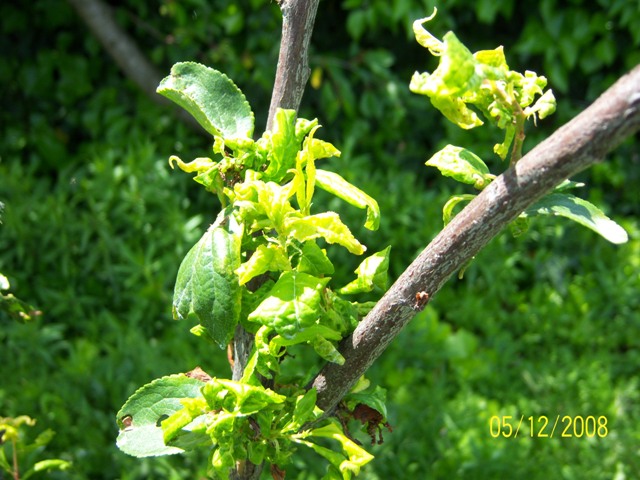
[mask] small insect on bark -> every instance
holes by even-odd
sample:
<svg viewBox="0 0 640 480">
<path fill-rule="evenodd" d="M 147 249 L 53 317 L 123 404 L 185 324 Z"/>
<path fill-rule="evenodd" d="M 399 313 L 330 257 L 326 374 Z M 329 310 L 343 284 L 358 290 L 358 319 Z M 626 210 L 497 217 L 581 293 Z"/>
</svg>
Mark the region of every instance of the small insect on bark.
<svg viewBox="0 0 640 480">
<path fill-rule="evenodd" d="M 422 310 L 425 306 L 429 300 L 430 297 L 428 293 L 423 291 L 416 292 L 414 309 L 418 310 Z"/>
</svg>

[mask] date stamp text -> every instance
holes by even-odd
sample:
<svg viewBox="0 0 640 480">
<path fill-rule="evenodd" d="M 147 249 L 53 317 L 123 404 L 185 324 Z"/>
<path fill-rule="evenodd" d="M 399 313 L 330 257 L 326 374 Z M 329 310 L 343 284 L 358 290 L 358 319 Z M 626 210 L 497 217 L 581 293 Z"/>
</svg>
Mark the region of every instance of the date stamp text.
<svg viewBox="0 0 640 480">
<path fill-rule="evenodd" d="M 532 416 L 522 415 L 518 417 L 507 415 L 499 416 L 495 415 L 489 419 L 489 432 L 492 438 L 514 438 L 525 436 L 532 438 L 595 438 L 605 438 L 609 433 L 607 416 L 583 416 L 557 415 L 553 417 L 548 417 L 544 415 Z"/>
</svg>

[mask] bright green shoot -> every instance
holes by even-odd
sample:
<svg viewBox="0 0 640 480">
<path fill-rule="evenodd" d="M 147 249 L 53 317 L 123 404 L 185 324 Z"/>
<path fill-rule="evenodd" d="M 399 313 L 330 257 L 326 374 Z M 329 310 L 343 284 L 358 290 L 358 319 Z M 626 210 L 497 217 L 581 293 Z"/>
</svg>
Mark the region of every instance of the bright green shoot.
<svg viewBox="0 0 640 480">
<path fill-rule="evenodd" d="M 372 303 L 358 303 L 342 296 L 386 290 L 389 248 L 365 258 L 356 271 L 356 278 L 346 286 L 333 287 L 330 281 L 335 269 L 326 248 L 339 246 L 358 256 L 367 250 L 335 212 L 314 210 L 314 192 L 320 188 L 367 212 L 364 225 L 372 231 L 379 227 L 380 211 L 376 201 L 336 173 L 317 168 L 316 162 L 341 154 L 333 145 L 318 138 L 319 122 L 297 118 L 293 110 L 278 110 L 273 129 L 253 140 L 254 116 L 242 92 L 222 73 L 195 63 L 178 63 L 160 85 L 158 91 L 188 110 L 213 137 L 213 155 L 186 163 L 174 156 L 169 163 L 195 175 L 195 180 L 217 196 L 223 208 L 215 220 L 183 260 L 178 273 L 173 302 L 174 317 L 195 324 L 190 331 L 224 350 L 231 344 L 238 324 L 255 336 L 253 351 L 240 381 L 211 378 L 205 372 L 174 375 L 161 378 L 141 388 L 125 403 L 117 417 L 121 429 L 117 445 L 125 452 L 138 457 L 172 454 L 196 448 L 210 449 L 211 469 L 216 478 L 227 478 L 239 462 L 268 463 L 277 471 L 283 470 L 299 446 L 309 447 L 328 460 L 328 478 L 352 478 L 372 457 L 346 435 L 340 422 L 322 418 L 323 414 L 315 405 L 316 390 L 304 390 L 309 379 L 300 374 L 292 379 L 290 371 L 308 372 L 309 365 L 287 366 L 296 360 L 286 352 L 293 347 L 314 351 L 320 361 L 345 362 L 335 345 L 352 331 Z M 358 404 L 370 404 L 379 409 L 380 424 L 385 425 L 382 389 L 360 391 Z M 324 447 L 324 438 L 336 442 L 332 449 Z M 282 371 L 286 365 L 289 373 L 284 378 Z"/>
<path fill-rule="evenodd" d="M 552 90 L 546 90 L 547 79 L 529 70 L 523 74 L 509 69 L 502 46 L 473 53 L 450 31 L 440 41 L 422 26 L 434 18 L 437 12 L 432 15 L 414 22 L 413 28 L 417 42 L 429 50 L 432 55 L 439 57 L 439 65 L 433 73 L 414 73 L 409 87 L 415 93 L 428 96 L 432 104 L 449 120 L 463 129 L 471 129 L 484 125 L 483 120 L 505 132 L 502 142 L 495 144 L 493 150 L 503 161 L 509 156 L 509 164 L 513 166 L 522 158 L 526 119 L 543 119 L 555 112 L 556 103 Z M 626 232 L 593 204 L 563 192 L 568 189 L 584 185 L 567 181 L 522 214 L 512 229 L 513 234 L 520 234 L 527 230 L 528 218 L 538 215 L 550 215 L 563 216 L 591 229 L 613 243 L 624 243 L 628 239 Z M 429 159 L 426 165 L 438 168 L 442 174 L 480 190 L 484 189 L 495 177 L 481 158 L 466 148 L 448 145 Z M 470 201 L 476 196 L 470 193 L 452 196 L 443 209 L 443 220 L 446 225 L 454 215 L 454 208 Z"/>
</svg>

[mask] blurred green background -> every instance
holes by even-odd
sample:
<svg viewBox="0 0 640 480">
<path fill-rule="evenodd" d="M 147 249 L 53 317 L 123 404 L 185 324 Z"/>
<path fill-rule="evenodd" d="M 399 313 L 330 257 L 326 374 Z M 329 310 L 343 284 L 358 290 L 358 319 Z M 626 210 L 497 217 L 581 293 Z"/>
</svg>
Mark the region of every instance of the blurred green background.
<svg viewBox="0 0 640 480">
<path fill-rule="evenodd" d="M 23 325 L 0 315 L 0 416 L 28 415 L 38 418 L 36 433 L 50 427 L 58 433 L 45 454 L 74 461 L 74 469 L 47 477 L 65 479 L 203 478 L 206 460 L 198 455 L 142 460 L 127 457 L 115 448 L 115 413 L 135 389 L 160 375 L 188 371 L 198 364 L 213 375 L 229 376 L 225 353 L 211 350 L 170 317 L 172 288 L 179 262 L 218 211 L 215 201 L 185 174 L 169 170 L 167 158 L 174 153 L 186 160 L 210 154 L 211 140 L 179 121 L 170 108 L 158 106 L 125 77 L 68 4 L 60 0 L 8 1 L 0 3 L 2 107 L 0 111 L 0 201 L 6 204 L 0 227 L 0 271 L 10 279 L 13 293 L 45 312 L 35 323 Z M 614 247 L 590 231 L 558 219 L 535 221 L 528 235 L 515 239 L 505 233 L 491 243 L 473 262 L 462 280 L 452 279 L 370 371 L 370 377 L 388 389 L 389 419 L 394 428 L 382 446 L 371 448 L 377 458 L 361 475 L 367 479 L 503 479 L 632 479 L 640 475 L 640 225 L 640 156 L 637 137 L 624 143 L 601 164 L 578 176 L 588 186 L 578 193 L 604 210 L 630 233 L 629 243 Z M 410 94 L 407 85 L 414 70 L 433 70 L 437 63 L 412 39 L 411 22 L 432 12 L 434 1 L 322 0 L 311 45 L 312 80 L 302 101 L 301 116 L 318 119 L 324 128 L 316 135 L 335 144 L 344 154 L 324 164 L 379 200 L 384 218 L 375 234 L 361 229 L 362 213 L 325 197 L 327 208 L 337 210 L 372 252 L 392 244 L 392 276 L 397 276 L 442 227 L 441 206 L 458 185 L 423 166 L 428 157 L 447 143 L 467 146 L 489 160 L 494 139 L 485 131 L 462 131 L 446 124 L 426 98 Z M 558 100 L 558 113 L 529 131 L 526 150 L 583 109 L 622 74 L 640 62 L 640 6 L 633 0 L 515 2 L 509 0 L 444 1 L 429 29 L 440 37 L 450 29 L 474 51 L 504 45 L 510 68 L 546 74 Z M 176 61 L 196 60 L 227 73 L 244 91 L 256 113 L 258 133 L 264 128 L 277 56 L 280 28 L 279 6 L 271 0 L 113 0 L 115 19 L 164 75 Z M 516 439 L 492 438 L 489 426 L 491 416 L 607 416 L 609 433 L 603 438 L 530 438 L 525 428 Z M 311 456 L 301 455 L 286 478 L 320 479 L 324 467 Z M 331 253 L 346 280 L 355 265 L 337 249 Z"/>
</svg>

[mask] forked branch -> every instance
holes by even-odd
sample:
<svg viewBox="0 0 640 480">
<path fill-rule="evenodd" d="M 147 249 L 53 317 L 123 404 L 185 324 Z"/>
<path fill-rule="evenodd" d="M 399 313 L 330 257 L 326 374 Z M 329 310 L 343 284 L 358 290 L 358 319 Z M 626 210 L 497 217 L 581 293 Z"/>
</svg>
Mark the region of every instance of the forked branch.
<svg viewBox="0 0 640 480">
<path fill-rule="evenodd" d="M 431 299 L 446 281 L 523 211 L 564 180 L 604 159 L 606 154 L 640 129 L 640 66 L 637 66 L 603 94 L 588 108 L 536 147 L 516 164 L 496 179 L 447 225 L 406 270 L 359 325 L 351 336 L 342 341 L 340 351 L 346 360 L 344 366 L 328 363 L 311 384 L 318 392 L 318 406 L 327 412 L 332 410 L 406 325 L 425 304 L 426 293 Z"/>
</svg>

